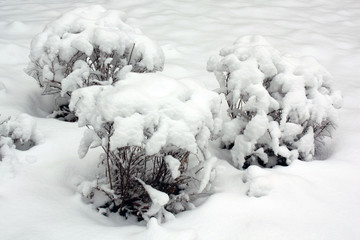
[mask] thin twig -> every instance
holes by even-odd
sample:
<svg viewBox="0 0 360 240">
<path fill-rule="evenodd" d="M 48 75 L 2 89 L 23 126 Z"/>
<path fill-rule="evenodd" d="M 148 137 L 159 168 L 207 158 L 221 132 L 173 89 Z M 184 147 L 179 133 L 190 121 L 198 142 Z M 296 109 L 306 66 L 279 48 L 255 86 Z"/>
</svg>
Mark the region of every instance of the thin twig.
<svg viewBox="0 0 360 240">
<path fill-rule="evenodd" d="M 127 65 L 130 65 L 131 60 L 134 49 L 135 45 L 135 43 L 134 43 L 131 51 Z"/>
</svg>

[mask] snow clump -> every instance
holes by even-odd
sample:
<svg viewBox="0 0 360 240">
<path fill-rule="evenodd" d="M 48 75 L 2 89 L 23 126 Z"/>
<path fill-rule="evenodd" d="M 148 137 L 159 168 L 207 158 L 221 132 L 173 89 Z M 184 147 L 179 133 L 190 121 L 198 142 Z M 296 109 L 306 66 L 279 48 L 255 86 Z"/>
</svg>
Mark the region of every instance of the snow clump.
<svg viewBox="0 0 360 240">
<path fill-rule="evenodd" d="M 233 161 L 236 166 L 245 168 L 253 164 L 270 167 L 277 164 L 287 165 L 296 159 L 308 161 L 313 159 L 319 146 L 323 141 L 325 137 L 329 137 L 336 125 L 337 119 L 337 109 L 341 107 L 341 97 L 339 92 L 332 89 L 331 84 L 331 74 L 314 59 L 309 57 L 296 58 L 282 55 L 275 49 L 261 36 L 246 36 L 238 40 L 231 46 L 221 49 L 220 56 L 211 56 L 208 62 L 207 69 L 215 74 L 220 86 L 217 91 L 225 95 L 228 106 L 229 120 L 224 123 L 221 139 L 223 143 L 231 152 Z"/>
</svg>

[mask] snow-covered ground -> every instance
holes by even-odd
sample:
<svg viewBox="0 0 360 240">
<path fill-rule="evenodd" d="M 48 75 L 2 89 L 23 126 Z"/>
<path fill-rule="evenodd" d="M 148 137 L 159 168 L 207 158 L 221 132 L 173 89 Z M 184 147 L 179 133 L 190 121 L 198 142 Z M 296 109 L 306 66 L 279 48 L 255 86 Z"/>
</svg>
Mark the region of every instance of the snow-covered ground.
<svg viewBox="0 0 360 240">
<path fill-rule="evenodd" d="M 0 114 L 4 117 L 26 113 L 34 117 L 41 140 L 36 146 L 27 151 L 16 151 L 14 156 L 0 162 L 0 240 L 99 239 L 174 239 L 187 240 L 250 239 L 355 240 L 360 239 L 360 99 L 360 6 L 358 0 L 240 1 L 191 0 L 173 1 L 134 0 L 130 1 L 43 1 L 6 0 L 0 2 Z M 126 12 L 128 24 L 139 28 L 150 38 L 158 42 L 164 51 L 166 59 L 163 74 L 175 79 L 192 78 L 210 90 L 217 87 L 216 77 L 206 71 L 206 63 L 209 56 L 218 53 L 219 49 L 230 44 L 239 37 L 252 34 L 263 35 L 277 50 L 297 56 L 308 55 L 316 57 L 333 75 L 334 87 L 342 91 L 343 107 L 340 111 L 340 123 L 332 141 L 321 158 L 326 159 L 309 162 L 294 161 L 289 167 L 277 167 L 270 169 L 251 167 L 245 171 L 235 169 L 224 160 L 218 160 L 216 167 L 217 177 L 213 185 L 215 193 L 195 209 L 177 215 L 175 220 L 159 225 L 154 221 L 139 223 L 118 218 L 106 218 L 82 201 L 77 189 L 78 183 L 88 178 L 96 164 L 98 152 L 94 150 L 83 159 L 78 159 L 77 150 L 83 131 L 75 124 L 45 118 L 49 109 L 48 99 L 39 96 L 41 92 L 35 80 L 28 76 L 23 71 L 28 62 L 30 41 L 47 23 L 67 10 L 96 3 L 110 9 L 116 9 Z M 227 158 L 218 153 L 218 158 Z"/>
</svg>

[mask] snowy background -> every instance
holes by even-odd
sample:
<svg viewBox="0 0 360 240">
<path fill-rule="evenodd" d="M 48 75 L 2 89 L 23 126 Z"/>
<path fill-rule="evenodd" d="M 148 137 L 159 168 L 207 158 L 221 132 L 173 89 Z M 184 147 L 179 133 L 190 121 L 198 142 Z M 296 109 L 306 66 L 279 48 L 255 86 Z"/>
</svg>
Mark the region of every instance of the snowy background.
<svg viewBox="0 0 360 240">
<path fill-rule="evenodd" d="M 0 112 L 1 116 L 16 116 L 24 112 L 35 118 L 38 144 L 27 151 L 15 151 L 14 156 L 0 162 L 0 240 L 27 239 L 179 239 L 183 240 L 278 239 L 344 239 L 355 240 L 360 239 L 360 102 L 358 98 L 360 91 L 360 6 L 358 0 L 312 1 L 213 1 L 209 0 L 157 1 L 144 0 L 122 1 L 83 1 L 75 3 L 71 1 L 0 1 Z M 333 74 L 334 88 L 342 91 L 343 107 L 340 111 L 340 124 L 322 160 L 307 162 L 294 161 L 289 167 L 276 167 L 272 169 L 253 167 L 243 171 L 233 168 L 226 161 L 219 159 L 215 168 L 218 176 L 213 186 L 216 193 L 195 209 L 177 215 L 175 220 L 161 225 L 151 221 L 147 225 L 143 222 L 125 221 L 121 218 L 106 218 L 82 201 L 76 187 L 93 169 L 99 152 L 93 151 L 84 159 L 78 159 L 77 150 L 83 131 L 76 124 L 45 118 L 49 109 L 48 99 L 39 96 L 41 92 L 35 80 L 23 73 L 28 61 L 30 41 L 46 24 L 66 11 L 96 3 L 110 9 L 125 11 L 128 24 L 139 28 L 151 39 L 158 42 L 165 54 L 164 75 L 177 79 L 190 78 L 209 89 L 217 88 L 215 77 L 206 71 L 206 62 L 209 57 L 241 36 L 255 34 L 263 35 L 278 50 L 295 56 L 312 55 Z M 218 153 L 219 158 L 227 158 Z"/>
</svg>

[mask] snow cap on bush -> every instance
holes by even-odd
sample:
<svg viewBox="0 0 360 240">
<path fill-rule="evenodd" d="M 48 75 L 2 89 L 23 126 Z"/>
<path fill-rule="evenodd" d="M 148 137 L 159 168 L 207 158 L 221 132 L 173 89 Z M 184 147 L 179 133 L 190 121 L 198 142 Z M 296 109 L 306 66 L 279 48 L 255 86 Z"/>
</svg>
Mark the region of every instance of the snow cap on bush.
<svg viewBox="0 0 360 240">
<path fill-rule="evenodd" d="M 206 148 L 209 138 L 219 131 L 221 121 L 218 116 L 219 106 L 219 99 L 216 94 L 205 89 L 192 89 L 178 81 L 159 75 L 147 74 L 143 76 L 139 74 L 131 74 L 127 79 L 117 83 L 116 86 L 94 86 L 75 91 L 71 100 L 70 108 L 75 111 L 78 118 L 79 126 L 91 125 L 95 131 L 101 131 L 105 123 L 114 122 L 114 132 L 111 138 L 112 149 L 128 146 L 145 146 L 148 155 L 155 154 L 163 148 L 178 147 L 196 154 L 198 148 Z"/>
<path fill-rule="evenodd" d="M 27 69 L 28 74 L 36 79 L 40 85 L 44 90 L 44 94 L 49 94 L 60 93 L 64 95 L 84 86 L 97 85 L 108 85 L 124 78 L 125 74 L 130 71 L 137 72 L 152 72 L 162 70 L 164 62 L 164 55 L 160 47 L 148 38 L 142 34 L 140 30 L 132 27 L 123 22 L 125 16 L 122 12 L 114 10 L 107 10 L 100 6 L 97 5 L 88 7 L 75 9 L 64 14 L 47 25 L 44 30 L 33 39 L 31 44 L 30 59 L 31 61 Z"/>
<path fill-rule="evenodd" d="M 313 159 L 318 143 L 322 142 L 323 138 L 330 135 L 336 124 L 337 116 L 336 109 L 341 107 L 341 97 L 339 92 L 332 90 L 331 85 L 331 75 L 315 59 L 308 57 L 299 58 L 282 55 L 275 49 L 261 36 L 246 36 L 238 40 L 231 46 L 221 49 L 220 56 L 211 56 L 208 62 L 207 69 L 215 74 L 220 86 L 219 92 L 225 95 L 229 107 L 228 112 L 230 120 L 224 123 L 222 135 L 222 141 L 231 150 L 233 161 L 238 167 L 246 167 L 251 164 L 260 164 L 266 166 L 272 166 L 277 163 L 285 165 L 296 159 L 307 160 Z"/>
</svg>

